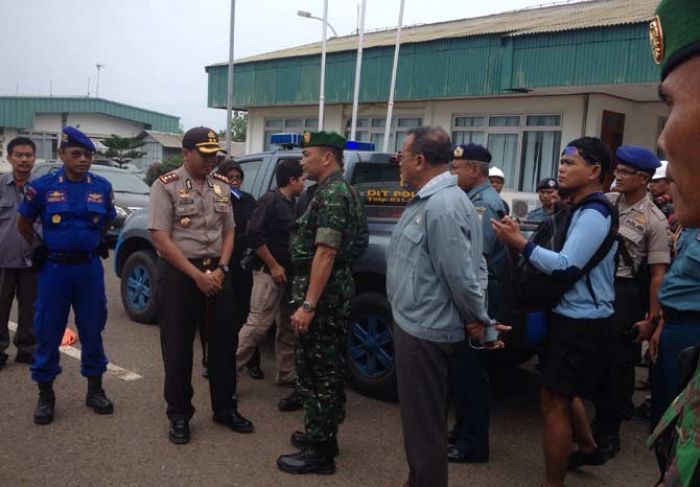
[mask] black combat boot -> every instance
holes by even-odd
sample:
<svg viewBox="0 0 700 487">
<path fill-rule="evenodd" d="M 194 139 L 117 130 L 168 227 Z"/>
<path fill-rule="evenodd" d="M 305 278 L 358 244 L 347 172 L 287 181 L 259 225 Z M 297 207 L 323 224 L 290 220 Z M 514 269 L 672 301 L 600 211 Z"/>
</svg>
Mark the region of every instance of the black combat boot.
<svg viewBox="0 0 700 487">
<path fill-rule="evenodd" d="M 34 413 L 34 421 L 36 424 L 43 425 L 51 423 L 54 419 L 55 395 L 52 387 L 53 381 L 38 384 L 39 392 L 39 396 L 37 406 Z"/>
<path fill-rule="evenodd" d="M 286 473 L 305 474 L 313 473 L 327 475 L 335 473 L 335 464 L 332 452 L 330 441 L 322 442 L 311 442 L 297 453 L 280 456 L 277 461 L 278 468 Z"/>
<path fill-rule="evenodd" d="M 88 377 L 88 389 L 86 397 L 86 405 L 94 410 L 98 414 L 105 415 L 113 413 L 113 404 L 106 396 L 105 392 L 102 387 L 102 376 L 95 376 L 91 377 Z"/>
<path fill-rule="evenodd" d="M 295 431 L 291 436 L 291 445 L 299 449 L 303 449 L 311 444 L 305 432 L 299 431 Z M 335 457 L 339 455 L 339 449 L 337 439 L 337 437 L 332 438 L 334 439 L 327 441 L 330 448 L 330 453 Z"/>
</svg>

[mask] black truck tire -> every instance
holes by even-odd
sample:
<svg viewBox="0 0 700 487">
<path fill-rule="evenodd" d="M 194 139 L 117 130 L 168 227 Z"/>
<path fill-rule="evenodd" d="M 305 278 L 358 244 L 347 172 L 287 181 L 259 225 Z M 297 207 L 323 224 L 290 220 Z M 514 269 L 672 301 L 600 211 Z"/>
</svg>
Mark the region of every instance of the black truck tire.
<svg viewBox="0 0 700 487">
<path fill-rule="evenodd" d="M 139 250 L 130 255 L 127 259 L 122 270 L 120 287 L 122 303 L 128 315 L 133 321 L 146 324 L 154 323 L 156 319 L 156 299 L 157 271 L 156 254 L 149 250 Z"/>
<path fill-rule="evenodd" d="M 393 341 L 393 329 L 394 325 L 390 306 L 385 296 L 379 293 L 363 293 L 354 297 L 351 304 L 351 315 L 348 330 L 348 345 L 347 356 L 350 384 L 358 392 L 372 398 L 388 401 L 397 401 L 396 369 L 395 364 Z"/>
</svg>

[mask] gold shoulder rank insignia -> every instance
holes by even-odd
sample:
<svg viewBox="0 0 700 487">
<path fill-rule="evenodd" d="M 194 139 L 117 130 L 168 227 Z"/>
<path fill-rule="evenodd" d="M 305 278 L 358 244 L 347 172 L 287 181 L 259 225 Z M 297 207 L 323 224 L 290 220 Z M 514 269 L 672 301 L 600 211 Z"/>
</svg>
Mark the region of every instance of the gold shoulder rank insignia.
<svg viewBox="0 0 700 487">
<path fill-rule="evenodd" d="M 180 179 L 179 175 L 175 172 L 174 171 L 167 173 L 159 177 L 160 181 L 164 184 L 168 184 L 178 180 Z"/>
<path fill-rule="evenodd" d="M 227 185 L 229 185 L 229 180 L 224 176 L 218 173 L 215 172 L 211 174 L 211 177 L 224 183 Z"/>
</svg>

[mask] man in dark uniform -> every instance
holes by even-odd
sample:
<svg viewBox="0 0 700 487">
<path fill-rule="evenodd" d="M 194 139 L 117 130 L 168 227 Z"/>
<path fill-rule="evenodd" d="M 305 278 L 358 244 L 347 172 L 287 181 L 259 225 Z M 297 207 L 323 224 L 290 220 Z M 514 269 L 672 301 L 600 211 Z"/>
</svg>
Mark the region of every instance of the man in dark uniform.
<svg viewBox="0 0 700 487">
<path fill-rule="evenodd" d="M 297 334 L 296 367 L 300 385 L 310 394 L 304 401 L 304 433 L 294 432 L 291 442 L 302 450 L 297 453 L 279 456 L 277 463 L 281 470 L 291 473 L 333 473 L 335 469 L 334 455 L 337 451 L 337 430 L 345 415 L 346 339 L 350 308 L 350 301 L 354 294 L 354 285 L 351 268 L 354 260 L 354 249 L 359 235 L 364 213 L 359 197 L 354 189 L 343 179 L 341 169 L 345 139 L 336 133 L 320 131 L 304 133 L 302 166 L 308 178 L 318 182 L 318 186 L 290 241 L 291 257 L 294 273 L 291 298 L 297 307 L 291 318 L 291 324 Z"/>
<path fill-rule="evenodd" d="M 38 276 L 37 300 L 35 305 L 34 330 L 37 340 L 36 358 L 31 368 L 33 380 L 39 384 L 39 400 L 34 415 L 35 424 L 47 424 L 53 421 L 55 397 L 52 385 L 55 378 L 61 371 L 59 364 L 59 347 L 66 328 L 69 311 L 72 306 L 82 348 L 81 359 L 81 374 L 88 379 L 87 405 L 99 414 L 113 414 L 113 405 L 102 388 L 102 378 L 108 362 L 104 352 L 101 333 L 106 323 L 107 315 L 103 268 L 99 257 L 107 257 L 107 250 L 102 241 L 103 233 L 116 215 L 111 184 L 105 179 L 89 172 L 95 149 L 93 142 L 82 132 L 72 127 L 66 127 L 63 131 L 58 155 L 64 164 L 62 168 L 31 183 L 19 208 L 20 217 L 18 223 L 20 233 L 31 245 L 34 240 L 33 222 L 39 217 L 42 228 L 46 261 L 41 267 Z"/>
<path fill-rule="evenodd" d="M 216 154 L 220 149 L 216 133 L 206 127 L 195 127 L 183 136 L 183 166 L 160 177 L 151 187 L 151 202 L 149 208 L 149 227 L 154 245 L 160 257 L 158 265 L 159 291 L 158 300 L 162 350 L 165 372 L 165 396 L 170 423 L 169 440 L 176 444 L 188 443 L 190 439 L 189 420 L 195 412 L 191 402 L 193 392 L 191 384 L 194 335 L 203 322 L 207 330 L 209 383 L 214 421 L 222 424 L 237 432 L 246 433 L 254 431 L 252 423 L 238 413 L 235 397 L 236 389 L 235 354 L 237 343 L 237 331 L 233 325 L 234 313 L 231 281 L 227 277 L 234 241 L 234 224 L 227 178 L 210 172 L 216 163 Z"/>
<path fill-rule="evenodd" d="M 678 189 L 673 201 L 676 217 L 685 230 L 678 243 L 677 255 L 664 281 L 659 296 L 664 315 L 663 328 L 657 329 L 658 353 L 652 377 L 652 399 L 653 403 L 652 420 L 658 420 L 659 414 L 683 385 L 680 381 L 677 366 L 678 352 L 685 347 L 696 345 L 700 342 L 700 229 L 700 172 L 698 164 L 700 149 L 700 104 L 697 99 L 700 88 L 700 3 L 695 0 L 662 0 L 650 25 L 653 57 L 662 66 L 660 95 L 670 108 L 669 117 L 659 138 L 659 147 L 668 157 L 668 175 Z M 690 383 L 663 415 L 648 444 L 652 446 L 656 441 L 657 452 L 670 452 L 660 464 L 664 473 L 663 485 L 700 485 L 700 444 L 697 427 L 700 414 L 700 369 L 697 369 Z M 664 390 L 655 390 L 660 383 Z"/>
<path fill-rule="evenodd" d="M 529 212 L 526 217 L 526 221 L 533 222 L 541 222 L 556 212 L 559 207 L 558 203 L 559 199 L 558 184 L 555 178 L 547 177 L 539 181 L 537 185 L 537 190 L 538 196 L 541 206 Z"/>
<path fill-rule="evenodd" d="M 456 400 L 456 423 L 450 438 L 451 446 L 447 453 L 449 462 L 466 463 L 480 463 L 487 462 L 489 458 L 489 422 L 490 394 L 488 358 L 489 350 L 463 346 L 456 354 L 452 383 Z M 505 216 L 506 212 L 499 194 L 492 186 L 489 180 L 490 151 L 480 145 L 471 143 L 464 145 L 457 145 L 454 149 L 450 165 L 453 174 L 457 174 L 459 186 L 466 191 L 479 216 L 483 234 L 483 252 L 488 271 L 488 282 L 482 284 L 487 296 L 487 305 L 489 316 L 498 316 L 500 296 L 498 279 L 505 259 L 505 249 L 502 243 L 497 240 L 490 222 L 494 219 L 499 220 Z"/>
</svg>

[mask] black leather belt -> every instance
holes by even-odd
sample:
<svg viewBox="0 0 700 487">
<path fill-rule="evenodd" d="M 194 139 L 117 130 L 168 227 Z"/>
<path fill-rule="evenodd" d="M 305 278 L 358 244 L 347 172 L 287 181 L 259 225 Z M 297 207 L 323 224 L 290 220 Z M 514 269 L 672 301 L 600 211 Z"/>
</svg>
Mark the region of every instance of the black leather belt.
<svg viewBox="0 0 700 487">
<path fill-rule="evenodd" d="M 188 259 L 192 264 L 201 269 L 207 269 L 211 270 L 217 267 L 220 260 L 220 256 L 213 256 L 211 257 L 204 257 L 200 258 Z"/>
<path fill-rule="evenodd" d="M 671 308 L 664 307 L 663 310 L 666 319 L 673 321 L 700 321 L 700 311 L 684 311 L 678 310 Z"/>
<path fill-rule="evenodd" d="M 53 252 L 49 254 L 48 259 L 49 261 L 54 262 L 66 264 L 73 265 L 83 264 L 88 262 L 98 255 L 94 252 L 84 253 L 69 253 Z"/>
</svg>

